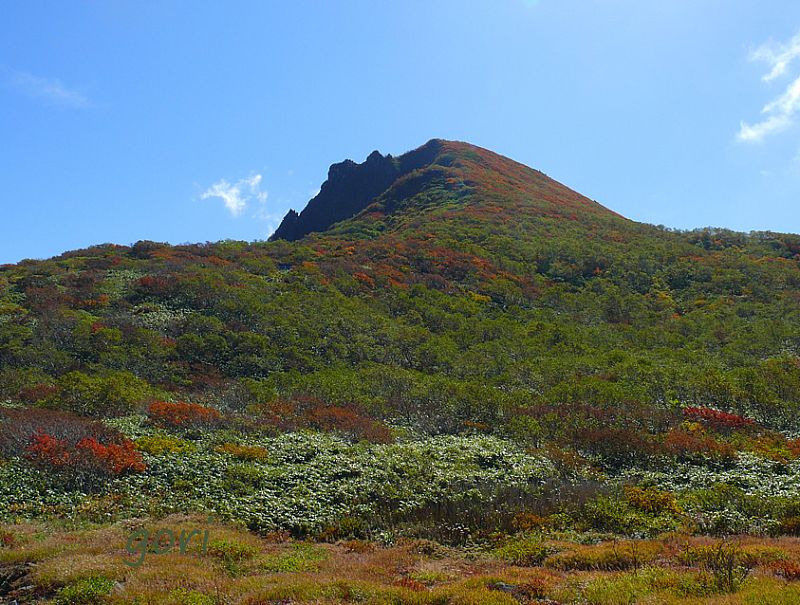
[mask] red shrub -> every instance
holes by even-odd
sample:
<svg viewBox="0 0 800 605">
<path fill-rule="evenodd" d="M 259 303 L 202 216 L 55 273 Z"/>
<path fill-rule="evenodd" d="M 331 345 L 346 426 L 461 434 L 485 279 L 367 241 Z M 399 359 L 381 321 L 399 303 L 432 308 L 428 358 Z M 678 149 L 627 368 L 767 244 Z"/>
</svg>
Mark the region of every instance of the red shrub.
<svg viewBox="0 0 800 605">
<path fill-rule="evenodd" d="M 32 460 L 43 463 L 50 466 L 57 467 L 67 466 L 71 462 L 72 454 L 70 444 L 66 439 L 58 439 L 46 434 L 36 434 L 31 437 L 29 445 L 25 448 L 26 456 Z"/>
<path fill-rule="evenodd" d="M 129 472 L 143 472 L 146 468 L 142 460 L 141 455 L 134 447 L 133 443 L 127 440 L 120 444 L 102 444 L 92 437 L 86 437 L 75 445 L 78 455 L 86 458 L 88 464 L 97 463 L 104 470 L 115 476 Z"/>
<path fill-rule="evenodd" d="M 30 403 L 34 403 L 45 399 L 58 392 L 58 388 L 54 386 L 45 384 L 40 384 L 33 386 L 24 388 L 20 390 L 17 396 L 19 400 Z"/>
<path fill-rule="evenodd" d="M 371 288 L 375 286 L 374 280 L 368 275 L 362 272 L 357 272 L 353 274 L 354 278 L 364 284 Z"/>
<path fill-rule="evenodd" d="M 32 437 L 31 442 L 26 449 L 26 457 L 34 462 L 46 467 L 76 471 L 82 474 L 91 474 L 101 476 L 116 476 L 131 472 L 142 472 L 146 469 L 139 452 L 134 449 L 133 443 L 127 440 L 121 443 L 102 444 L 93 437 L 85 437 L 76 444 L 71 444 L 65 439 L 58 439 L 46 434 L 37 434 Z"/>
<path fill-rule="evenodd" d="M 67 412 L 38 408 L 0 409 L 0 454 L 8 457 L 23 456 L 36 435 L 46 435 L 75 446 L 84 437 L 93 437 L 102 443 L 123 443 L 127 440 L 121 433 L 106 426 L 100 422 L 81 417 Z M 47 444 L 42 443 L 42 448 Z"/>
<path fill-rule="evenodd" d="M 394 582 L 395 586 L 407 589 L 412 591 L 419 592 L 428 590 L 426 586 L 420 582 L 413 579 L 409 577 L 404 577 Z"/>
<path fill-rule="evenodd" d="M 628 463 L 648 457 L 653 451 L 653 446 L 649 436 L 645 433 L 631 429 L 607 427 L 580 428 L 575 434 L 575 440 L 578 449 L 592 455 L 599 455 L 608 462 L 614 464 L 621 464 Z"/>
<path fill-rule="evenodd" d="M 218 411 L 212 408 L 193 403 L 181 402 L 172 403 L 168 402 L 153 402 L 148 409 L 148 416 L 154 424 L 168 428 L 198 428 L 216 425 L 221 421 L 222 417 Z"/>
<path fill-rule="evenodd" d="M 772 566 L 776 573 L 780 576 L 789 581 L 796 581 L 800 580 L 800 563 L 785 561 L 776 561 Z"/>
<path fill-rule="evenodd" d="M 307 395 L 297 395 L 289 399 L 279 399 L 269 404 L 264 415 L 266 422 L 283 430 L 294 430 L 310 427 L 322 431 L 336 431 L 357 439 L 362 439 L 376 443 L 388 443 L 392 441 L 391 431 L 379 421 L 364 415 L 357 405 L 353 404 L 342 406 L 331 405 L 316 397 Z"/>
<path fill-rule="evenodd" d="M 13 548 L 16 544 L 16 538 L 14 534 L 1 530 L 0 531 L 0 548 Z"/>
<path fill-rule="evenodd" d="M 139 291 L 146 295 L 165 296 L 171 294 L 175 286 L 174 282 L 167 277 L 163 276 L 158 276 L 148 275 L 139 279 L 137 283 Z"/>
<path fill-rule="evenodd" d="M 311 426 L 324 431 L 336 431 L 344 433 L 353 437 L 377 443 L 387 443 L 391 441 L 391 434 L 388 428 L 381 423 L 370 418 L 361 415 L 353 409 L 337 406 L 326 405 L 322 404 L 313 408 L 306 413 L 306 419 Z"/>
<path fill-rule="evenodd" d="M 665 453 L 681 458 L 691 458 L 698 455 L 726 459 L 732 458 L 735 454 L 735 449 L 727 443 L 721 442 L 708 435 L 691 433 L 682 429 L 674 429 L 665 436 L 663 447 Z"/>
<path fill-rule="evenodd" d="M 755 425 L 754 421 L 745 417 L 708 408 L 700 407 L 688 407 L 683 409 L 684 416 L 692 420 L 702 422 L 717 430 L 728 430 L 746 428 Z"/>
<path fill-rule="evenodd" d="M 55 470 L 70 479 L 75 480 L 85 487 L 90 487 L 95 478 L 116 476 L 132 472 L 143 472 L 146 468 L 138 451 L 134 450 L 133 443 L 120 433 L 101 424 L 69 413 L 34 408 L 19 410 L 0 410 L 1 427 L 0 434 L 0 453 L 10 456 L 20 456 L 47 470 Z"/>
</svg>

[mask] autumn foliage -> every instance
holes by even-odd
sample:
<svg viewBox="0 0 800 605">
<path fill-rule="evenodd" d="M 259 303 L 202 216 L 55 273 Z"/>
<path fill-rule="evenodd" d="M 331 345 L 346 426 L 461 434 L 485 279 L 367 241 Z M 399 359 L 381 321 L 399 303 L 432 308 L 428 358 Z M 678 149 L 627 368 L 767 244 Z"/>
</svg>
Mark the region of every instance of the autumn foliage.
<svg viewBox="0 0 800 605">
<path fill-rule="evenodd" d="M 688 431 L 681 428 L 670 430 L 663 442 L 665 452 L 678 458 L 689 459 L 699 456 L 720 459 L 732 459 L 735 455 L 735 450 L 731 445 L 717 440 L 707 434 Z"/>
<path fill-rule="evenodd" d="M 185 402 L 153 402 L 148 409 L 148 416 L 151 422 L 165 428 L 199 428 L 217 425 L 222 419 L 221 414 L 215 409 L 198 404 Z"/>
<path fill-rule="evenodd" d="M 90 487 L 92 480 L 145 471 L 145 466 L 139 452 L 134 449 L 133 443 L 118 432 L 98 422 L 65 412 L 34 408 L 18 410 L 10 409 L 0 411 L 0 422 L 2 426 L 0 433 L 0 451 L 3 455 L 23 457 L 45 470 L 57 470 L 68 478 Z"/>
<path fill-rule="evenodd" d="M 73 445 L 67 439 L 58 439 L 48 434 L 35 434 L 26 448 L 26 457 L 34 462 L 49 468 L 72 470 L 103 476 L 116 476 L 132 472 L 143 472 L 146 468 L 138 451 L 134 449 L 132 442 L 125 440 L 120 443 L 103 444 L 93 437 L 85 437 Z"/>
<path fill-rule="evenodd" d="M 391 431 L 382 423 L 365 415 L 356 404 L 340 405 L 332 405 L 316 397 L 304 395 L 299 395 L 291 398 L 276 400 L 268 405 L 263 417 L 266 422 L 282 430 L 296 430 L 306 428 L 311 428 L 323 431 L 335 431 L 356 439 L 361 439 L 375 443 L 387 443 L 392 441 Z"/>
<path fill-rule="evenodd" d="M 738 415 L 703 407 L 687 407 L 683 409 L 683 415 L 688 419 L 701 422 L 717 430 L 730 430 L 741 429 L 753 426 L 756 423 L 752 420 Z"/>
</svg>

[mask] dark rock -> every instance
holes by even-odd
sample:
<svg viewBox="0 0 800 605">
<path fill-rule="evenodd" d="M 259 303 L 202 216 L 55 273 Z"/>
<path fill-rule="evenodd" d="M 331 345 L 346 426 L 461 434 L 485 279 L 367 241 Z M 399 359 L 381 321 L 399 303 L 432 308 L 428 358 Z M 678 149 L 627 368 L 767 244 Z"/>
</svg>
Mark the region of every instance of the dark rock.
<svg viewBox="0 0 800 605">
<path fill-rule="evenodd" d="M 330 166 L 327 179 L 318 193 L 299 214 L 294 210 L 289 211 L 270 240 L 297 240 L 312 232 L 325 231 L 336 223 L 354 216 L 363 210 L 400 178 L 415 170 L 430 164 L 435 160 L 441 149 L 441 141 L 432 140 L 421 147 L 395 158 L 390 155 L 383 156 L 378 150 L 370 153 L 365 162 L 359 164 L 349 159 Z"/>
</svg>

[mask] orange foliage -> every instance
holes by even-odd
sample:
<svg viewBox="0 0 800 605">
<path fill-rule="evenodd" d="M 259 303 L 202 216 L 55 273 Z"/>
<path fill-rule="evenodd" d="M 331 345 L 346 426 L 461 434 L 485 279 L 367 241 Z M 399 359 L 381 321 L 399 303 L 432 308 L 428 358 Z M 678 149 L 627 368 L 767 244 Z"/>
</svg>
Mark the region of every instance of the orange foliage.
<svg viewBox="0 0 800 605">
<path fill-rule="evenodd" d="M 735 454 L 735 450 L 731 445 L 719 441 L 708 435 L 692 433 L 682 429 L 673 429 L 667 435 L 663 443 L 664 450 L 669 454 L 681 457 L 691 456 L 699 454 L 709 456 L 713 458 L 732 458 Z"/>
<path fill-rule="evenodd" d="M 167 402 L 153 402 L 148 409 L 148 416 L 153 423 L 160 426 L 170 428 L 192 428 L 215 425 L 221 421 L 222 417 L 217 410 L 194 403 L 180 402 L 173 403 Z"/>
<path fill-rule="evenodd" d="M 126 439 L 120 443 L 103 444 L 93 437 L 85 437 L 73 445 L 66 439 L 59 439 L 47 434 L 35 434 L 26 448 L 26 457 L 35 463 L 48 467 L 115 476 L 131 472 L 143 472 L 146 468 L 139 452 L 134 449 L 132 442 Z"/>
<path fill-rule="evenodd" d="M 419 592 L 428 590 L 426 586 L 420 582 L 408 577 L 404 577 L 394 582 L 395 586 L 407 589 L 412 591 Z"/>
</svg>

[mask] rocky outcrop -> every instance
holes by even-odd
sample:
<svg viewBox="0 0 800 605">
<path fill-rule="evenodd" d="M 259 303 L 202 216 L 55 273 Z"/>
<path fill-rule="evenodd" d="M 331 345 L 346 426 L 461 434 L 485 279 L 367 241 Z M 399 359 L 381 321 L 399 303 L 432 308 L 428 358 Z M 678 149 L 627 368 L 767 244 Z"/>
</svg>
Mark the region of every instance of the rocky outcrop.
<svg viewBox="0 0 800 605">
<path fill-rule="evenodd" d="M 290 210 L 269 240 L 283 239 L 291 241 L 299 239 L 313 232 L 325 231 L 334 224 L 354 216 L 366 208 L 398 179 L 415 170 L 434 162 L 441 149 L 441 141 L 434 139 L 421 147 L 395 158 L 388 154 L 385 156 L 374 150 L 361 165 L 349 159 L 330 166 L 327 179 L 317 194 L 300 213 Z"/>
</svg>

